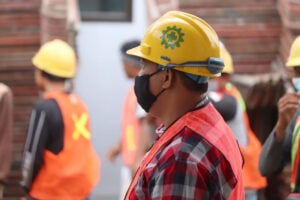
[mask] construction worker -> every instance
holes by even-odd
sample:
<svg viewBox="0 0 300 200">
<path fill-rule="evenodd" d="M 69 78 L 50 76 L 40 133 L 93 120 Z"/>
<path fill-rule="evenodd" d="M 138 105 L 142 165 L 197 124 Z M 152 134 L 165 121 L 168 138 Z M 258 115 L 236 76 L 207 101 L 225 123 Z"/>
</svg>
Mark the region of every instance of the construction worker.
<svg viewBox="0 0 300 200">
<path fill-rule="evenodd" d="M 193 15 L 179 11 L 169 11 L 152 24 L 147 30 L 144 37 L 139 46 L 127 51 L 127 53 L 141 58 L 141 70 L 135 80 L 135 93 L 139 103 L 145 111 L 158 118 L 163 124 L 156 130 L 159 137 L 144 158 L 130 186 L 125 199 L 232 199 L 244 199 L 244 193 L 242 178 L 242 157 L 233 134 L 225 122 L 209 101 L 207 95 L 208 77 L 216 77 L 221 75 L 224 64 L 220 57 L 219 40 L 217 35 L 213 28 L 203 20 Z"/>
<path fill-rule="evenodd" d="M 113 163 L 117 156 L 121 154 L 123 163 L 121 170 L 121 181 L 120 200 L 123 200 L 127 190 L 138 167 L 141 160 L 148 149 L 150 144 L 154 139 L 156 124 L 154 118 L 150 116 L 138 105 L 136 97 L 134 91 L 133 84 L 129 89 L 126 96 L 123 107 L 121 127 L 121 137 L 119 142 L 114 146 L 107 150 L 106 156 L 107 160 Z M 127 77 L 132 80 L 136 77 L 140 69 L 139 58 L 126 54 L 126 51 L 141 44 L 139 40 L 130 40 L 123 43 L 121 47 L 122 66 Z"/>
<path fill-rule="evenodd" d="M 2 199 L 4 194 L 5 184 L 7 180 L 9 174 L 11 162 L 12 152 L 12 148 L 13 126 L 13 95 L 11 90 L 8 86 L 3 83 L 0 83 L 0 159 L 0 199 Z"/>
<path fill-rule="evenodd" d="M 286 93 L 283 97 L 280 98 L 277 104 L 278 110 L 278 119 L 276 124 L 273 130 L 268 137 L 263 146 L 262 152 L 260 158 L 260 170 L 263 175 L 269 177 L 281 171 L 286 164 L 291 163 L 291 170 L 292 170 L 290 187 L 292 193 L 300 193 L 300 178 L 298 170 L 299 166 L 299 152 L 298 148 L 299 140 L 299 119 L 300 111 L 299 107 L 300 101 L 300 93 L 299 95 L 300 87 L 299 81 L 300 77 L 300 36 L 298 36 L 293 42 L 286 65 L 287 67 L 293 69 L 294 75 L 291 80 L 294 87 L 295 91 Z"/>
<path fill-rule="evenodd" d="M 42 97 L 35 105 L 31 114 L 25 148 L 22 169 L 23 178 L 21 184 L 28 192 L 29 196 L 28 199 L 47 199 L 56 200 L 60 199 L 69 200 L 81 200 L 86 199 L 96 184 L 99 178 L 99 159 L 92 145 L 91 139 L 90 122 L 88 111 L 84 104 L 76 94 L 66 91 L 65 86 L 66 81 L 75 77 L 76 69 L 76 59 L 74 50 L 65 42 L 59 39 L 55 39 L 44 44 L 34 56 L 32 60 L 33 64 L 36 68 L 35 73 L 35 81 L 41 93 Z"/>
<path fill-rule="evenodd" d="M 290 182 L 291 193 L 300 193 L 300 187 L 299 160 L 300 156 L 299 145 L 299 122 L 300 111 L 299 107 L 300 103 L 300 93 L 299 95 L 300 87 L 300 35 L 293 42 L 290 50 L 288 59 L 286 63 L 286 67 L 291 68 L 294 73 L 294 77 L 292 77 L 292 82 L 295 88 L 295 92 L 289 92 L 282 96 L 277 103 L 278 111 L 278 118 L 274 128 L 263 145 L 262 152 L 260 156 L 259 169 L 263 175 L 269 177 L 281 171 L 286 164 L 291 163 L 291 184 Z"/>
<path fill-rule="evenodd" d="M 242 96 L 237 88 L 230 81 L 230 76 L 234 71 L 232 58 L 230 54 L 222 42 L 221 45 L 221 56 L 224 61 L 225 66 L 222 72 L 222 76 L 214 79 L 216 88 L 215 87 L 215 91 L 221 94 L 225 95 L 229 95 L 233 97 L 236 103 L 235 107 L 227 105 L 229 100 L 222 101 L 220 97 L 219 99 L 218 106 L 216 106 L 217 110 L 220 111 L 221 115 L 225 112 L 228 117 L 228 112 L 232 112 L 234 113 L 232 118 L 228 120 L 225 120 L 233 132 L 237 140 L 238 140 L 241 151 L 244 158 L 243 175 L 243 179 L 245 190 L 245 200 L 258 200 L 258 190 L 265 188 L 267 184 L 266 178 L 261 175 L 258 168 L 259 157 L 261 150 L 261 144 L 251 128 L 246 110 L 246 104 L 244 101 Z"/>
</svg>

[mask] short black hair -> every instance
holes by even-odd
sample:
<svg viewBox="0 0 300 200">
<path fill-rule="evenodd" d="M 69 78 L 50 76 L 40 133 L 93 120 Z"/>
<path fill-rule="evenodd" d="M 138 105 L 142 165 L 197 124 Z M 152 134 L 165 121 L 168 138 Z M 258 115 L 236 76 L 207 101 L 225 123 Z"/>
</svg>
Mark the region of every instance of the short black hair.
<svg viewBox="0 0 300 200">
<path fill-rule="evenodd" d="M 187 76 L 186 76 L 185 72 L 180 71 L 176 70 L 174 70 L 175 72 L 179 74 L 179 76 L 181 79 L 183 83 L 184 87 L 193 91 L 198 91 L 202 93 L 203 93 L 207 92 L 208 86 L 208 82 L 200 83 L 198 83 L 193 80 Z"/>
<path fill-rule="evenodd" d="M 126 41 L 121 45 L 120 49 L 123 60 L 124 59 L 132 60 L 134 62 L 139 62 L 140 60 L 140 58 L 135 56 L 129 55 L 125 52 L 130 49 L 131 49 L 140 45 L 140 40 L 134 39 L 135 40 L 130 40 Z"/>
<path fill-rule="evenodd" d="M 294 71 L 296 71 L 298 73 L 300 73 L 300 66 L 295 66 L 293 67 Z"/>
<path fill-rule="evenodd" d="M 70 78 L 60 77 L 56 76 L 48 73 L 42 70 L 41 69 L 42 75 L 43 76 L 50 80 L 50 81 L 57 82 L 63 82 L 67 80 L 68 79 Z"/>
</svg>

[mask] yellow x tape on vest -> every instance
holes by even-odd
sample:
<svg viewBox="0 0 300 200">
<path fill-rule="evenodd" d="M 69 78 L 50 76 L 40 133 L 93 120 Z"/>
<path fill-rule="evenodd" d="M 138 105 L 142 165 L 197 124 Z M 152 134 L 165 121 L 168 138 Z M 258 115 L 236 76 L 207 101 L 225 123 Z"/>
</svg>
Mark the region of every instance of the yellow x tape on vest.
<svg viewBox="0 0 300 200">
<path fill-rule="evenodd" d="M 90 138 L 90 133 L 88 129 L 87 131 L 86 124 L 88 120 L 88 115 L 85 113 L 81 114 L 80 118 L 78 118 L 74 113 L 72 116 L 73 121 L 75 125 L 75 129 L 73 133 L 73 138 L 74 140 L 78 140 L 81 134 L 84 138 L 85 138 L 89 140 Z"/>
<path fill-rule="evenodd" d="M 134 151 L 136 148 L 135 140 L 134 137 L 135 137 L 134 134 L 134 129 L 132 125 L 128 125 L 127 127 L 126 125 L 126 136 L 127 146 L 130 151 Z"/>
</svg>

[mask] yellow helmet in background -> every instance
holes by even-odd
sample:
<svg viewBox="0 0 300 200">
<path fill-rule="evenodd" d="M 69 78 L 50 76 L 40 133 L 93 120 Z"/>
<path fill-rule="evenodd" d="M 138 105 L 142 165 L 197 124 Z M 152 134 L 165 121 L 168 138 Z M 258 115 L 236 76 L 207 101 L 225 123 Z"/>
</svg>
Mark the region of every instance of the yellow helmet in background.
<svg viewBox="0 0 300 200">
<path fill-rule="evenodd" d="M 63 41 L 58 39 L 56 39 L 46 43 L 43 45 L 32 59 L 32 63 L 36 66 L 35 67 L 47 73 L 58 77 L 67 78 L 72 78 L 75 76 L 76 70 L 76 58 L 75 53 L 73 49 L 70 45 Z"/>
<path fill-rule="evenodd" d="M 287 63 L 286 64 L 287 67 L 300 67 L 300 36 L 298 36 L 293 42 L 291 47 Z"/>
<path fill-rule="evenodd" d="M 194 75 L 210 77 L 215 77 L 220 76 L 224 66 L 223 62 L 220 56 L 219 40 L 215 31 L 208 23 L 196 16 L 180 11 L 169 11 L 151 25 L 147 30 L 144 37 L 141 42 L 140 46 L 134 48 L 127 51 L 127 53 L 156 63 L 163 69 L 170 68 L 188 73 Z"/>
<path fill-rule="evenodd" d="M 223 70 L 222 73 L 226 73 L 231 74 L 234 72 L 233 63 L 233 61 L 231 55 L 222 42 L 220 42 L 221 58 L 222 58 L 224 62 L 224 66 L 225 65 Z"/>
</svg>

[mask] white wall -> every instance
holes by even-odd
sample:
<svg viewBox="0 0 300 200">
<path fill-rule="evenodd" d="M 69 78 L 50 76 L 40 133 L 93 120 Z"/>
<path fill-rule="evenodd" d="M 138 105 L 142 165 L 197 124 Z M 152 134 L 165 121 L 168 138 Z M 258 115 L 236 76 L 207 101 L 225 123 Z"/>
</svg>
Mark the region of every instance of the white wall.
<svg viewBox="0 0 300 200">
<path fill-rule="evenodd" d="M 110 199 L 104 196 L 118 195 L 120 183 L 120 173 L 121 159 L 119 158 L 116 164 L 110 164 L 105 159 L 105 152 L 108 147 L 118 142 L 120 135 L 120 122 L 122 102 L 130 82 L 124 75 L 120 59 L 119 48 L 122 42 L 128 39 L 142 38 L 146 27 L 145 1 L 141 0 L 133 0 L 133 22 L 82 22 L 80 28 L 77 39 L 78 50 L 79 54 L 79 65 L 80 69 L 75 83 L 77 92 L 86 103 L 90 112 L 91 120 L 92 135 L 93 142 L 100 157 L 102 162 L 101 179 L 99 183 L 93 192 L 93 197 L 98 195 L 102 199 Z"/>
</svg>

